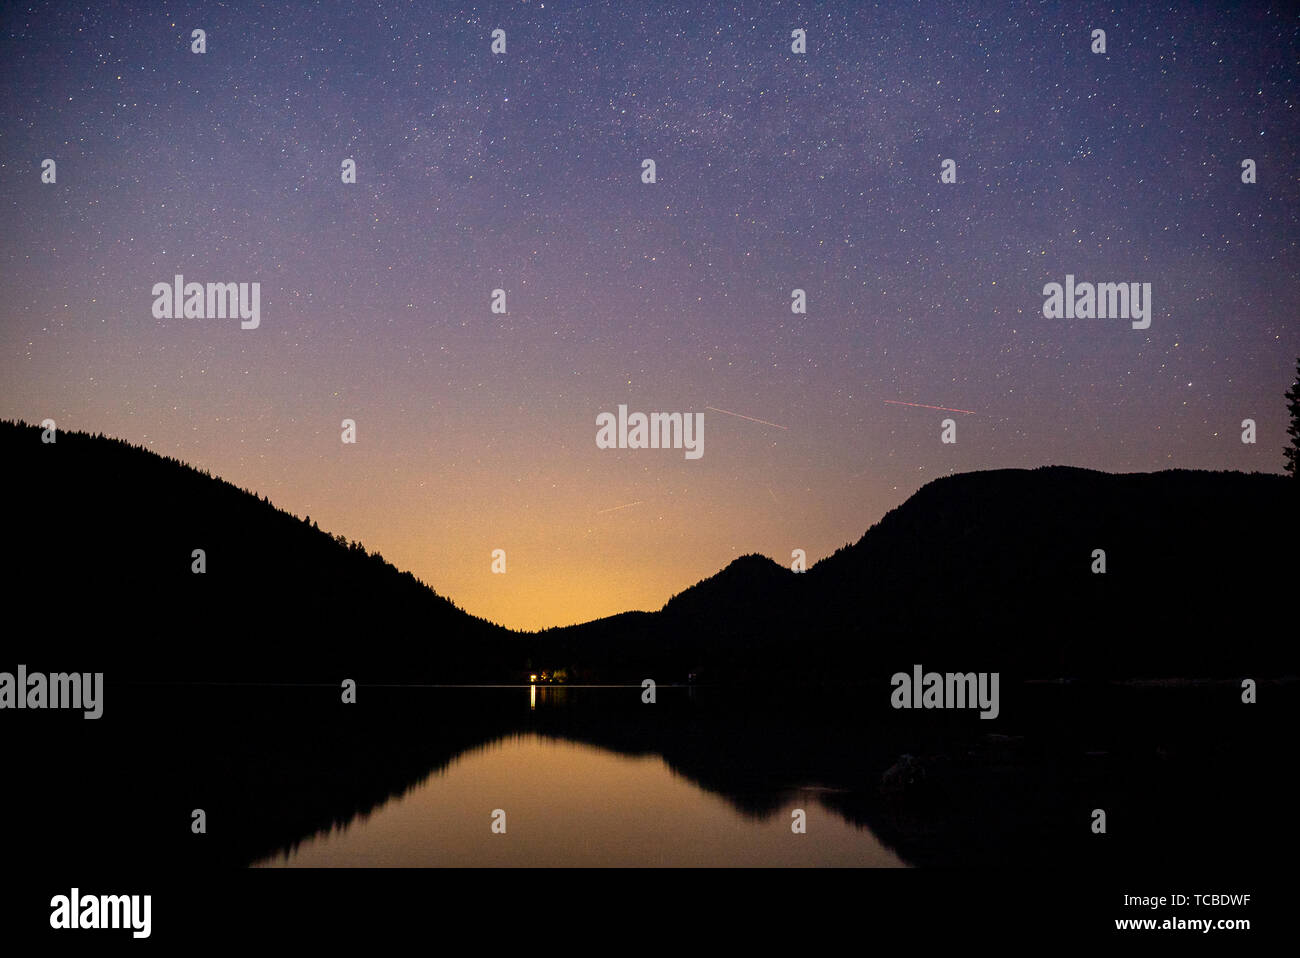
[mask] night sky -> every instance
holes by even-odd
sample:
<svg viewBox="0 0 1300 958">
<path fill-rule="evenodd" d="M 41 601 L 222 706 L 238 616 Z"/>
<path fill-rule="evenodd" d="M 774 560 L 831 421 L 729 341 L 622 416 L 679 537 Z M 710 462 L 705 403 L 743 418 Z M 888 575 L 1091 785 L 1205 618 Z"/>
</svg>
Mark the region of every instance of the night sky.
<svg viewBox="0 0 1300 958">
<path fill-rule="evenodd" d="M 1065 464 L 1115 471 L 1194 468 L 1282 471 L 1288 388 L 1300 348 L 1299 18 L 1292 6 L 887 3 L 679 5 L 616 3 L 4 4 L 0 36 L 0 416 L 108 434 L 190 462 L 383 554 L 471 612 L 519 628 L 561 625 L 629 609 L 652 609 L 742 553 L 761 552 L 788 566 L 797 547 L 813 562 L 852 540 L 927 481 L 955 471 Z M 705 412 L 704 453 L 596 448 L 596 416 L 622 404 L 637 412 Z M 260 328 L 243 331 L 237 319 L 154 319 L 152 286 L 180 274 L 189 282 L 260 282 Z M 1135 331 L 1125 319 L 1045 319 L 1043 286 L 1077 280 L 1152 284 L 1151 328 Z M 1258 444 L 1241 443 L 1242 419 L 1257 420 Z M 807 315 L 791 313 L 792 289 L 807 290 Z M 357 444 L 340 442 L 342 419 L 357 421 Z M 807 54 L 791 53 L 793 29 L 807 29 Z M 340 182 L 343 159 L 357 161 L 356 185 Z M 489 311 L 494 288 L 506 290 L 507 314 Z M 942 419 L 956 421 L 957 443 L 940 443 Z M 191 53 L 191 30 L 206 30 L 207 53 Z M 490 573 L 495 548 L 507 551 L 507 574 Z M 956 184 L 939 182 L 943 159 L 956 161 Z M 655 159 L 657 183 L 642 183 L 642 159 Z M 56 183 L 41 183 L 43 159 L 57 161 Z M 1256 161 L 1258 183 L 1241 182 L 1244 158 Z M 1096 28 L 1106 30 L 1107 54 L 1090 52 Z M 495 28 L 506 30 L 506 53 L 490 52 Z"/>
</svg>

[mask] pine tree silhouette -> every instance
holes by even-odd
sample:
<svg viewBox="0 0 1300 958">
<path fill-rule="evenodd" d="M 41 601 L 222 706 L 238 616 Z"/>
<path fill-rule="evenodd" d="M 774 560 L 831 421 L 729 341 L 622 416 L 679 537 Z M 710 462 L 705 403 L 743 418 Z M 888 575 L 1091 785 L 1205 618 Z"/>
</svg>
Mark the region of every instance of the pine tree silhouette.
<svg viewBox="0 0 1300 958">
<path fill-rule="evenodd" d="M 1297 361 L 1296 379 L 1289 390 L 1285 395 L 1288 401 L 1288 409 L 1290 416 L 1290 422 L 1287 432 L 1291 439 L 1291 444 L 1283 451 L 1287 461 L 1284 468 L 1295 480 L 1300 481 L 1300 357 Z"/>
</svg>

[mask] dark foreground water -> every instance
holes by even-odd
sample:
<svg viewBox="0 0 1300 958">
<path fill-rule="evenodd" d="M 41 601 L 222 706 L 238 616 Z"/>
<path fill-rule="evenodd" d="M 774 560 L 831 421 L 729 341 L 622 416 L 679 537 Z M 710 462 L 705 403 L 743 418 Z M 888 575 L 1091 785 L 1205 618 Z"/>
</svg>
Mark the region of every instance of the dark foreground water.
<svg viewBox="0 0 1300 958">
<path fill-rule="evenodd" d="M 1289 862 L 1295 847 L 1295 790 L 1289 732 L 1295 726 L 1296 684 L 1261 683 L 1258 705 L 1243 705 L 1235 682 L 1141 686 L 1004 685 L 999 718 L 982 721 L 975 712 L 893 710 L 887 686 L 799 687 L 774 684 L 728 689 L 659 688 L 656 704 L 643 704 L 639 687 L 400 688 L 362 685 L 356 705 L 342 704 L 338 687 L 115 686 L 102 719 L 23 712 L 10 715 L 7 761 L 24 784 L 1 797 L 13 854 L 60 861 L 206 869 L 263 866 L 869 866 L 1082 868 L 1149 864 L 1248 867 Z M 194 809 L 204 810 L 206 833 L 191 829 Z M 1106 832 L 1093 831 L 1097 809 L 1105 811 Z M 801 809 L 805 831 L 791 829 Z"/>
</svg>

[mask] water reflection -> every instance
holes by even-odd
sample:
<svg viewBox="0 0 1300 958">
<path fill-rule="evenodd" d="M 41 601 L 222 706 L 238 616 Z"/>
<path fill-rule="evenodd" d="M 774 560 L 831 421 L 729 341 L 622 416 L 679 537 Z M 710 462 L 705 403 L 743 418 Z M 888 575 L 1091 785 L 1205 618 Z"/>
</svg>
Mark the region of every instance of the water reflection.
<svg viewBox="0 0 1300 958">
<path fill-rule="evenodd" d="M 137 850 L 184 865 L 245 866 L 252 862 L 423 865 L 450 864 L 897 864 L 943 866 L 1085 867 L 1143 860 L 1157 846 L 1163 858 L 1230 862 L 1241 842 L 1269 842 L 1259 823 L 1273 820 L 1244 804 L 1291 794 L 1268 783 L 1286 767 L 1265 754 L 1251 713 L 1214 689 L 1161 690 L 1022 687 L 1007 690 L 996 732 L 976 716 L 902 712 L 889 708 L 889 688 L 803 691 L 771 683 L 736 691 L 660 686 L 657 704 L 643 704 L 639 687 L 558 686 L 540 682 L 501 688 L 368 688 L 364 707 L 339 709 L 333 689 L 246 691 L 235 709 L 223 688 L 218 706 L 196 711 L 193 734 L 207 744 L 207 761 L 169 768 L 119 811 Z M 223 842 L 183 842 L 166 823 L 173 807 L 202 807 L 225 828 Z M 1089 841 L 1088 812 L 1099 805 L 1119 810 L 1146 844 Z M 1197 831 L 1185 794 L 1196 794 L 1224 811 L 1221 831 Z M 1225 765 L 1252 770 L 1256 788 L 1235 792 Z M 488 816 L 497 807 L 508 813 L 508 835 L 493 836 Z M 808 813 L 807 835 L 791 832 L 791 813 L 800 807 Z M 141 727 L 162 709 L 141 710 Z M 1166 719 L 1157 725 L 1141 719 L 1157 712 Z"/>
<path fill-rule="evenodd" d="M 769 815 L 745 815 L 725 799 L 688 782 L 657 755 L 630 756 L 533 732 L 508 736 L 464 754 L 444 770 L 366 818 L 304 842 L 292 852 L 263 860 L 260 865 L 317 866 L 875 866 L 898 866 L 903 863 L 867 829 L 854 826 L 822 804 L 817 790 L 797 790 L 777 797 Z M 490 826 L 493 809 L 506 811 L 506 834 L 493 834 Z M 806 815 L 806 832 L 798 835 L 791 826 L 796 808 Z M 544 698 L 558 689 L 541 689 Z"/>
<path fill-rule="evenodd" d="M 185 714 L 185 735 L 202 746 L 199 756 L 153 747 L 150 760 L 132 767 L 131 788 L 98 788 L 101 817 L 116 827 L 74 835 L 33 823 L 75 820 L 85 796 L 66 773 L 57 737 L 23 733 L 6 741 L 32 781 L 61 783 L 43 793 L 44 816 L 12 816 L 11 842 L 72 860 L 127 860 L 158 868 L 230 868 L 257 862 L 354 864 L 896 864 L 951 867 L 1131 868 L 1153 859 L 1188 867 L 1232 867 L 1244 848 L 1285 848 L 1294 821 L 1292 771 L 1269 734 L 1295 713 L 1300 683 L 1274 683 L 1260 706 L 1243 709 L 1234 683 L 1145 686 L 1007 684 L 996 724 L 968 714 L 891 709 L 889 686 L 806 690 L 769 682 L 732 690 L 659 686 L 657 704 L 643 704 L 640 687 L 553 686 L 539 681 L 506 687 L 364 687 L 360 705 L 340 707 L 337 687 L 139 686 L 117 700 L 113 739 L 157 743 L 158 715 Z M 78 754 L 78 782 L 120 780 L 120 751 L 107 745 Z M 204 808 L 221 829 L 219 841 L 194 841 L 187 827 L 176 828 L 176 809 Z M 1125 825 L 1098 842 L 1088 826 L 1097 806 Z M 508 834 L 493 837 L 488 816 L 497 807 L 509 814 Z M 790 832 L 792 811 L 808 812 L 807 835 Z M 1204 829 L 1203 808 L 1215 808 L 1216 828 Z"/>
</svg>

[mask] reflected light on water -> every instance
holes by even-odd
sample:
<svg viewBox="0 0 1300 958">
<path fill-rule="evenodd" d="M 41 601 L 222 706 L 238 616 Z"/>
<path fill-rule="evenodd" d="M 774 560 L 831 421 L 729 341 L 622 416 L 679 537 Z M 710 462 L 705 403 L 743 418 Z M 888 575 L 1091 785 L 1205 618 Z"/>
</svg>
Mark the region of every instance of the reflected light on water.
<svg viewBox="0 0 1300 958">
<path fill-rule="evenodd" d="M 782 797 L 767 815 L 745 814 L 733 803 L 677 772 L 659 755 L 625 755 L 583 743 L 529 733 L 501 738 L 461 755 L 445 770 L 352 824 L 303 841 L 293 852 L 258 863 L 265 866 L 382 867 L 469 866 L 899 866 L 904 863 L 867 829 L 856 827 L 817 800 L 816 790 L 800 790 Z M 493 834 L 490 813 L 499 808 L 508 814 L 509 833 Z M 792 810 L 806 809 L 807 833 L 792 832 Z"/>
</svg>

